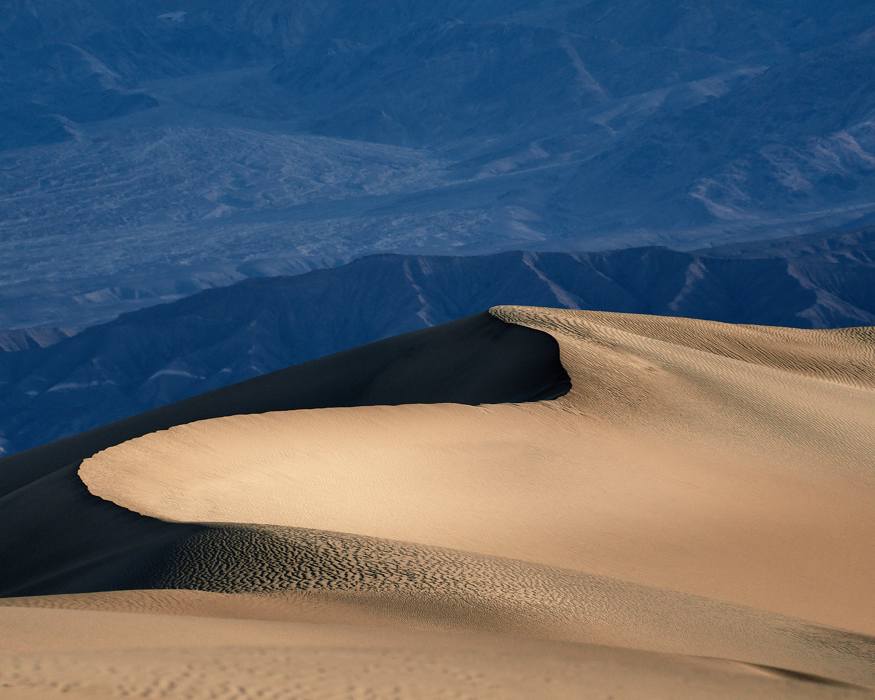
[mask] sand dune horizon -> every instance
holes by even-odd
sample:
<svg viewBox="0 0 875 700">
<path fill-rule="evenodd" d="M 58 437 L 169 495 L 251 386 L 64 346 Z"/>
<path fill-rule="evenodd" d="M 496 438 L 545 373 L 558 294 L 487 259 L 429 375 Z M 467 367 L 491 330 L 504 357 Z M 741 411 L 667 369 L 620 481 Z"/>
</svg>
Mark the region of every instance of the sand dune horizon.
<svg viewBox="0 0 875 700">
<path fill-rule="evenodd" d="M 0 579 L 0 623 L 10 632 L 0 644 L 0 697 L 117 697 L 123 691 L 156 697 L 443 697 L 458 693 L 479 697 L 871 697 L 875 691 L 875 556 L 875 329 L 801 330 L 638 315 L 497 306 L 488 313 L 325 358 L 0 461 L 0 547 L 7 565 Z"/>
</svg>

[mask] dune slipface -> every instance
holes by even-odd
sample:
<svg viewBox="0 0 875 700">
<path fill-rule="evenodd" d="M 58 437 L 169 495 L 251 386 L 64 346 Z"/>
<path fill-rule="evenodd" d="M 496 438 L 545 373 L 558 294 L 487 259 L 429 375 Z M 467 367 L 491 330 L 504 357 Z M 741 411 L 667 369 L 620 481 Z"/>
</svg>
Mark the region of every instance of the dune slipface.
<svg viewBox="0 0 875 700">
<path fill-rule="evenodd" d="M 8 599 L 0 612 L 7 634 L 0 660 L 5 686 L 50 697 L 62 684 L 75 697 L 113 697 L 121 688 L 160 697 L 368 697 L 442 697 L 460 693 L 478 697 L 869 697 L 875 687 L 875 559 L 871 552 L 875 521 L 875 332 L 870 328 L 806 331 L 618 314 L 497 306 L 491 317 L 362 349 L 309 378 L 345 400 L 319 404 L 250 388 L 220 395 L 223 411 L 209 414 L 209 402 L 144 421 L 54 452 L 73 457 L 3 497 L 20 509 L 34 493 L 45 503 L 58 492 L 91 521 L 117 525 L 113 547 L 94 547 L 95 533 L 69 537 L 81 560 L 53 564 L 25 556 L 4 588 L 9 594 L 63 593 Z M 374 387 L 388 365 L 398 376 L 368 399 L 370 388 L 344 393 L 344 386 Z M 452 353 L 467 353 L 467 374 L 453 373 Z M 34 515 L 33 533 L 53 532 Z"/>
</svg>

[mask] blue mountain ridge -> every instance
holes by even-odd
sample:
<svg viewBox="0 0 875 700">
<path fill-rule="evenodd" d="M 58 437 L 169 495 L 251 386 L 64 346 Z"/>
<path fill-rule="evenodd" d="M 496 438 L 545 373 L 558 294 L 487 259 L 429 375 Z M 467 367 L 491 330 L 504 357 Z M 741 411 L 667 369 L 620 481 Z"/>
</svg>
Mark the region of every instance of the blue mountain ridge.
<svg viewBox="0 0 875 700">
<path fill-rule="evenodd" d="M 689 252 L 652 247 L 595 253 L 551 253 L 511 252 L 485 256 L 370 256 L 342 266 L 299 275 L 253 279 L 124 315 L 42 349 L 0 353 L 0 433 L 5 451 L 10 453 L 229 384 L 386 337 L 468 316 L 502 303 L 694 317 L 718 321 L 820 328 L 875 324 L 875 229 L 802 237 Z"/>
<path fill-rule="evenodd" d="M 86 326 L 143 306 L 252 276 L 293 273 L 387 252 L 420 255 L 488 254 L 505 250 L 603 250 L 652 244 L 681 249 L 864 225 L 875 212 L 875 4 L 858 0 L 832 4 L 790 0 L 679 3 L 662 0 L 479 0 L 471 1 L 232 0 L 8 0 L 0 21 L 0 327 Z"/>
</svg>

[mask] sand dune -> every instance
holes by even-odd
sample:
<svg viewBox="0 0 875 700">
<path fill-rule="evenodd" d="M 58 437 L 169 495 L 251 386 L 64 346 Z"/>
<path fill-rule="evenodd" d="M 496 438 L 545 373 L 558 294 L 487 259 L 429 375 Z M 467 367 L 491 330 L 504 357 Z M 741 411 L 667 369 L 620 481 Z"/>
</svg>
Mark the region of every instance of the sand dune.
<svg viewBox="0 0 875 700">
<path fill-rule="evenodd" d="M 875 606 L 870 603 L 875 570 L 870 541 L 875 529 L 875 439 L 873 435 L 875 372 L 870 335 L 857 332 L 792 331 L 635 316 L 501 308 L 495 314 L 551 333 L 558 341 L 563 363 L 572 378 L 572 392 L 556 400 L 524 405 L 461 406 L 448 404 L 295 411 L 201 421 L 157 432 L 101 452 L 83 463 L 78 473 L 93 494 L 142 514 L 180 522 L 268 524 L 352 533 L 487 554 L 614 577 L 739 603 L 866 633 L 875 633 Z"/>
<path fill-rule="evenodd" d="M 0 688 L 113 698 L 124 692 L 161 697 L 350 697 L 444 697 L 845 697 L 870 696 L 875 686 L 875 610 L 870 588 L 875 576 L 875 331 L 804 331 L 619 314 L 498 306 L 489 316 L 381 343 L 229 390 L 0 464 L 3 505 L 20 529 L 3 537 L 12 565 L 0 581 L 6 593 L 64 593 L 0 600 L 0 625 L 12 631 L 0 645 Z M 41 554 L 24 551 L 19 522 L 51 544 Z M 33 512 L 34 505 L 70 513 L 57 524 Z"/>
<path fill-rule="evenodd" d="M 505 636 L 410 629 L 410 625 L 337 621 L 329 615 L 316 621 L 291 619 L 287 604 L 283 621 L 246 620 L 200 615 L 133 614 L 124 612 L 11 608 L 0 610 L 0 618 L 16 643 L 0 643 L 0 670 L 6 683 L 16 684 L 16 698 L 50 698 L 181 697 L 190 698 L 394 697 L 403 698 L 466 697 L 672 698 L 685 697 L 734 698 L 862 698 L 871 696 L 861 689 L 734 662 Z M 68 640 L 71 633 L 83 637 L 74 650 Z"/>
<path fill-rule="evenodd" d="M 80 461 L 109 446 L 174 425 L 211 417 L 317 407 L 436 402 L 485 403 L 534 400 L 567 392 L 569 379 L 560 363 L 557 343 L 547 334 L 505 323 L 486 313 L 438 327 L 400 336 L 287 369 L 178 403 L 0 460 L 0 595 L 51 594 L 153 586 L 153 569 L 162 567 L 166 550 L 204 528 L 198 525 L 170 525 L 160 520 L 144 518 L 89 495 L 76 473 Z M 44 543 L 33 548 L 32 541 Z"/>
<path fill-rule="evenodd" d="M 205 615 L 197 600 L 217 594 L 186 594 L 188 614 L 176 614 L 11 607 L 0 610 L 6 636 L 0 643 L 0 672 L 7 688 L 14 684 L 16 698 L 82 698 L 95 699 L 123 697 L 248 698 L 486 697 L 651 698 L 707 697 L 712 698 L 871 698 L 867 690 L 730 661 L 472 632 L 458 633 L 411 628 L 411 624 L 342 620 L 328 605 L 295 621 L 289 598 L 275 611 L 280 621 L 248 618 L 246 596 L 235 596 L 240 617 Z M 162 595 L 152 594 L 146 610 Z M 122 594 L 127 601 L 138 594 Z"/>
</svg>

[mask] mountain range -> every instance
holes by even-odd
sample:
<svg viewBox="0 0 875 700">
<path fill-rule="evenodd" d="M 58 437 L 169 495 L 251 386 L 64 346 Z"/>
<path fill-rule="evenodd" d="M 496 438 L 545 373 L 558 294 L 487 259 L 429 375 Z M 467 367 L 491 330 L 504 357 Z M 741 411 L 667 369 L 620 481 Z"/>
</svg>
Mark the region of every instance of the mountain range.
<svg viewBox="0 0 875 700">
<path fill-rule="evenodd" d="M 181 300 L 132 312 L 42 348 L 0 353 L 0 425 L 3 450 L 11 453 L 210 390 L 379 339 L 471 315 L 497 304 L 538 305 L 691 317 L 728 322 L 819 328 L 875 324 L 875 228 L 852 232 L 790 238 L 689 252 L 653 247 L 593 253 L 556 253 L 512 252 L 483 256 L 370 256 L 339 267 L 297 275 L 253 279 L 198 293 Z"/>
<path fill-rule="evenodd" d="M 298 273 L 374 254 L 485 254 L 514 249 L 579 251 L 650 245 L 687 249 L 871 223 L 875 206 L 875 9 L 870 2 L 741 2 L 640 0 L 618 6 L 606 0 L 525 0 L 428 3 L 406 0 L 364 4 L 355 1 L 205 0 L 9 0 L 0 19 L 0 276 L 0 328 L 84 327 L 139 308 L 251 277 Z"/>
</svg>

